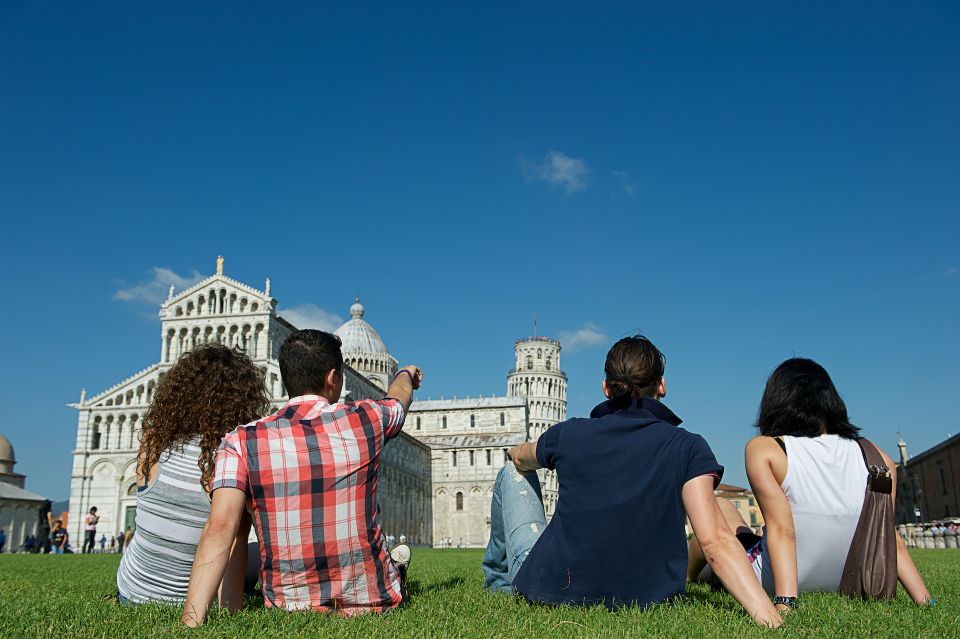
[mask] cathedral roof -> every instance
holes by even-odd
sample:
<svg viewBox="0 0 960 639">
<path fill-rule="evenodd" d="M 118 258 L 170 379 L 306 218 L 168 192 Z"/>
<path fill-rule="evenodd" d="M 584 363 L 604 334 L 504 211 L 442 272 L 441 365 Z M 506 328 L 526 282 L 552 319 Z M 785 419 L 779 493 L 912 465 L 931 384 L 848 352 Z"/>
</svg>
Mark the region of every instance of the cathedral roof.
<svg viewBox="0 0 960 639">
<path fill-rule="evenodd" d="M 367 322 L 363 318 L 365 310 L 358 297 L 350 308 L 351 319 L 338 328 L 334 333 L 340 338 L 342 343 L 341 350 L 345 357 L 355 354 L 368 354 L 381 355 L 389 357 L 390 354 L 382 339 L 374 328 Z"/>
<path fill-rule="evenodd" d="M 450 435 L 426 436 L 417 436 L 419 440 L 432 448 L 473 448 L 510 447 L 525 442 L 525 435 L 521 433 L 491 433 L 489 434 Z"/>
<path fill-rule="evenodd" d="M 0 500 L 40 501 L 46 501 L 46 498 L 37 494 L 4 482 L 0 482 Z"/>
<path fill-rule="evenodd" d="M 412 403 L 408 412 L 440 410 L 466 410 L 488 408 L 498 408 L 521 407 L 526 404 L 525 398 L 498 396 L 496 397 L 486 397 L 431 400 L 417 400 Z"/>
</svg>

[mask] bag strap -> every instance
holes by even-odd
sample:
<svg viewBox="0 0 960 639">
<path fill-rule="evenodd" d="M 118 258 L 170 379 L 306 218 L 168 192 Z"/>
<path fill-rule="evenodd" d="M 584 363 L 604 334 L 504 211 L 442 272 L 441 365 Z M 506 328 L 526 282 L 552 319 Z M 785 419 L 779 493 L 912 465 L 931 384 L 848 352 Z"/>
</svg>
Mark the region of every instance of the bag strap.
<svg viewBox="0 0 960 639">
<path fill-rule="evenodd" d="M 865 438 L 857 438 L 856 440 L 861 450 L 868 473 L 868 486 L 873 491 L 888 494 L 892 494 L 892 479 L 891 472 L 875 445 Z"/>
</svg>

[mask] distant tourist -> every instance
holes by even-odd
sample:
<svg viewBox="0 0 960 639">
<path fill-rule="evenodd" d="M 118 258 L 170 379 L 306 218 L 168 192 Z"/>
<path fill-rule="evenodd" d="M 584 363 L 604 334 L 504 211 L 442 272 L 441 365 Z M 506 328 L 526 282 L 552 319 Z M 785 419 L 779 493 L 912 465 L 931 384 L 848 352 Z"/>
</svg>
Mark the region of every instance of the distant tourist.
<svg viewBox="0 0 960 639">
<path fill-rule="evenodd" d="M 0 528 L 0 553 L 2 553 L 7 540 L 7 537 L 4 530 Z"/>
<path fill-rule="evenodd" d="M 116 551 L 117 540 L 116 536 L 111 536 L 110 543 L 111 553 L 117 552 Z"/>
<path fill-rule="evenodd" d="M 729 527 L 736 534 L 751 562 L 757 579 L 771 596 L 775 596 L 782 611 L 795 606 L 798 594 L 810 591 L 838 591 L 844 566 L 860 517 L 868 475 L 861 449 L 855 440 L 860 429 L 849 422 L 846 406 L 825 369 L 811 359 L 795 358 L 784 361 L 770 376 L 762 398 L 757 421 L 758 435 L 746 445 L 746 467 L 748 478 L 766 523 L 762 538 L 752 533 L 736 510 L 723 498 L 717 500 Z M 897 569 L 900 582 L 916 604 L 926 604 L 931 597 L 901 538 L 897 535 Z M 691 542 L 688 578 L 710 578 L 700 546 L 695 537 Z M 893 479 L 894 493 L 891 497 L 895 504 L 896 465 L 886 453 L 878 449 Z"/>
<path fill-rule="evenodd" d="M 122 531 L 118 533 L 117 538 L 118 548 L 118 552 L 122 554 L 124 547 L 124 535 Z"/>
<path fill-rule="evenodd" d="M 382 528 L 377 491 L 380 456 L 388 441 L 400 434 L 414 392 L 423 376 L 415 365 L 400 369 L 389 386 L 386 399 L 340 402 L 344 381 L 344 364 L 338 336 L 316 330 L 300 330 L 290 335 L 280 348 L 279 363 L 283 384 L 292 398 L 272 416 L 239 427 L 227 434 L 217 456 L 212 509 L 197 554 L 181 621 L 190 626 L 200 625 L 228 568 L 228 555 L 246 508 L 250 509 L 260 543 L 262 591 L 266 607 L 334 612 L 346 616 L 394 609 L 404 601 L 404 581 L 411 549 L 402 545 L 388 551 Z M 343 525 L 332 526 L 326 517 L 343 512 Z M 296 499 L 274 500 L 273 495 L 297 495 Z"/>
<path fill-rule="evenodd" d="M 85 536 L 82 550 L 82 554 L 92 553 L 96 542 L 96 527 L 99 520 L 97 513 L 97 507 L 92 507 L 89 512 L 85 517 Z"/>
<path fill-rule="evenodd" d="M 503 466 L 495 482 L 491 511 L 491 533 L 483 563 L 486 589 L 496 592 L 519 592 L 533 602 L 582 606 L 602 605 L 612 609 L 624 606 L 645 606 L 684 595 L 687 561 L 686 516 L 709 550 L 708 557 L 733 596 L 758 623 L 775 627 L 783 621 L 753 575 L 746 557 L 720 514 L 714 492 L 724 472 L 704 438 L 679 427 L 681 420 L 660 401 L 666 394 L 663 354 L 644 336 L 622 338 L 607 352 L 602 389 L 608 399 L 594 408 L 589 418 L 574 418 L 551 426 L 536 441 L 522 444 L 508 451 L 513 463 Z M 541 467 L 557 471 L 560 487 L 556 510 L 548 526 L 545 516 L 540 484 L 535 471 Z"/>
<path fill-rule="evenodd" d="M 53 554 L 62 554 L 66 551 L 69 540 L 69 536 L 66 530 L 62 525 L 62 521 L 58 519 L 53 522 L 53 526 L 50 534 L 51 544 L 51 550 Z"/>
<path fill-rule="evenodd" d="M 143 421 L 137 469 L 136 536 L 129 526 L 119 540 L 123 556 L 117 574 L 117 584 L 121 601 L 133 603 L 160 602 L 180 603 L 185 599 L 194 555 L 211 506 L 208 491 L 214 473 L 214 456 L 224 434 L 239 423 L 257 418 L 265 413 L 269 404 L 262 373 L 244 352 L 214 343 L 201 345 L 182 356 L 160 381 Z M 242 601 L 242 591 L 224 589 L 220 604 L 238 610 Z M 246 565 L 246 532 L 242 532 L 242 545 L 232 561 L 241 563 L 240 573 Z"/>
<path fill-rule="evenodd" d="M 101 553 L 104 553 L 105 551 L 107 540 L 107 539 L 104 533 L 101 538 L 99 544 L 100 542 L 100 547 Z"/>
</svg>

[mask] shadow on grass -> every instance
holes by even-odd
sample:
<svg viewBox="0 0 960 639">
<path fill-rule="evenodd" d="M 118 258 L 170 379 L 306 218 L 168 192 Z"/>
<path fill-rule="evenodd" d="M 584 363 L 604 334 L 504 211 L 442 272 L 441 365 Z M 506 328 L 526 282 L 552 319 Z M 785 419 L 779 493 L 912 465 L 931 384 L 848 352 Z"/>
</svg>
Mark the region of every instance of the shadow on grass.
<svg viewBox="0 0 960 639">
<path fill-rule="evenodd" d="M 453 577 L 444 581 L 438 582 L 432 582 L 424 584 L 417 580 L 412 580 L 408 583 L 407 588 L 410 595 L 413 596 L 456 588 L 464 584 L 466 580 L 462 577 Z"/>
</svg>

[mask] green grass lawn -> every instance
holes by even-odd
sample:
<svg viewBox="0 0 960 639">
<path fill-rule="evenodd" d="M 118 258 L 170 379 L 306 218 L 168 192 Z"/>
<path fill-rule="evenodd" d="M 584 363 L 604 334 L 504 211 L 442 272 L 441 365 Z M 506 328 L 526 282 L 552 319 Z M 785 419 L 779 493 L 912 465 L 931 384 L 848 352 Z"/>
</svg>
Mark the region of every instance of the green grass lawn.
<svg viewBox="0 0 960 639">
<path fill-rule="evenodd" d="M 0 637 L 115 637 L 178 636 L 205 637 L 379 637 L 390 639 L 405 637 L 663 637 L 731 638 L 773 636 L 796 637 L 960 637 L 960 550 L 915 550 L 914 558 L 939 604 L 933 608 L 918 609 L 900 590 L 895 603 L 856 602 L 831 594 L 805 595 L 782 629 L 773 631 L 757 628 L 729 596 L 699 585 L 691 587 L 684 603 L 641 611 L 632 608 L 612 613 L 602 608 L 581 609 L 532 606 L 510 595 L 488 595 L 482 591 L 481 551 L 415 549 L 410 576 L 411 604 L 384 617 L 365 616 L 348 620 L 321 614 L 289 613 L 256 607 L 231 616 L 214 612 L 205 627 L 193 632 L 178 627 L 179 608 L 160 606 L 119 607 L 116 603 L 114 577 L 119 558 L 113 555 L 78 556 L 0 555 Z"/>
</svg>

